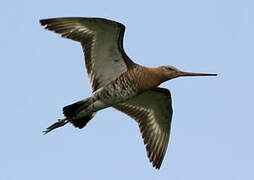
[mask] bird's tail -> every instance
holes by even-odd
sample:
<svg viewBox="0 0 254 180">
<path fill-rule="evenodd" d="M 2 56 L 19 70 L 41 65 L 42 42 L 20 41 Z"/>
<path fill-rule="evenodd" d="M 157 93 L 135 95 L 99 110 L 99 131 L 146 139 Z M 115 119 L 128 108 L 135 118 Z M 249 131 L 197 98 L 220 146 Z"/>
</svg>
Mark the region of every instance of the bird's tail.
<svg viewBox="0 0 254 180">
<path fill-rule="evenodd" d="M 92 100 L 91 98 L 87 98 L 87 99 L 82 100 L 72 104 L 64 107 L 63 109 L 63 113 L 65 117 L 64 119 L 61 119 L 57 122 L 48 127 L 44 132 L 43 130 L 44 134 L 45 134 L 59 127 L 61 127 L 68 123 L 69 122 L 75 126 L 76 127 L 81 129 L 82 128 L 95 116 L 96 112 L 92 112 L 87 114 L 87 115 L 79 117 L 78 114 L 82 111 L 86 110 L 88 107 L 88 106 L 92 104 Z"/>
</svg>

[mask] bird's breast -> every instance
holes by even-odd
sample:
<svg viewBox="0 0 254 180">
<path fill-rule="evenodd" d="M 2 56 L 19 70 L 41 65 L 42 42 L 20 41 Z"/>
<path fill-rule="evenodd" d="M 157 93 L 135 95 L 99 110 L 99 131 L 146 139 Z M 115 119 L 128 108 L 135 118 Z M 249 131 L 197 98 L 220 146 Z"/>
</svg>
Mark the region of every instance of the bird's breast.
<svg viewBox="0 0 254 180">
<path fill-rule="evenodd" d="M 152 68 L 142 67 L 134 74 L 136 74 L 136 78 L 135 79 L 137 86 L 139 90 L 139 91 L 143 91 L 156 87 L 166 80 L 164 77 L 163 73 L 157 68 Z"/>
<path fill-rule="evenodd" d="M 147 90 L 157 86 L 162 82 L 160 78 L 158 73 L 155 68 L 148 68 L 140 66 L 137 66 L 132 69 L 124 73 L 108 84 L 102 88 L 95 92 L 96 99 L 98 99 L 102 101 L 107 105 L 105 106 L 111 106 L 113 105 L 127 100 Z"/>
</svg>

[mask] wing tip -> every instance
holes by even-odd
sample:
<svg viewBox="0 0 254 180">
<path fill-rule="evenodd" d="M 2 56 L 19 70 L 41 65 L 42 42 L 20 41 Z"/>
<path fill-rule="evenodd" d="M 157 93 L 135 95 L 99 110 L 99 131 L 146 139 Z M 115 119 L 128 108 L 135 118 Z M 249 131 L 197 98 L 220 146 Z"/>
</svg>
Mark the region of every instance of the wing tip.
<svg viewBox="0 0 254 180">
<path fill-rule="evenodd" d="M 151 157 L 149 157 L 150 162 L 151 162 L 153 167 L 158 170 L 160 170 L 160 168 L 162 164 L 163 158 L 165 157 L 160 158 L 162 157 L 158 157 L 154 159 L 151 155 Z"/>
<path fill-rule="evenodd" d="M 48 24 L 49 24 L 49 22 L 53 19 L 40 19 L 39 22 L 42 26 L 44 26 Z"/>
<path fill-rule="evenodd" d="M 59 17 L 55 18 L 52 18 L 40 19 L 39 22 L 42 26 L 48 25 L 52 23 L 58 23 L 62 21 L 66 22 L 71 21 L 74 19 L 78 19 L 78 17 Z"/>
<path fill-rule="evenodd" d="M 165 156 L 168 145 L 169 139 L 169 134 L 165 134 L 160 137 L 160 138 L 155 141 L 151 141 L 153 140 L 147 138 L 143 132 L 141 132 L 144 140 L 144 142 L 149 160 L 152 164 L 152 165 L 155 169 L 159 170 L 161 166 Z M 158 143 L 158 141 L 160 142 L 162 143 Z"/>
</svg>

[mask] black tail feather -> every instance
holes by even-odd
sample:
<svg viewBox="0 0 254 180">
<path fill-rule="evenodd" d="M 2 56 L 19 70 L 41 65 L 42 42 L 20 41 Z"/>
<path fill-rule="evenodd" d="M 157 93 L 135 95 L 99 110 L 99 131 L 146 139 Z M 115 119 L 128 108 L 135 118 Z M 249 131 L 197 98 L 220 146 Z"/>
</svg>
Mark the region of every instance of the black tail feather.
<svg viewBox="0 0 254 180">
<path fill-rule="evenodd" d="M 63 113 L 66 118 L 71 118 L 76 116 L 77 112 L 77 111 L 80 107 L 82 103 L 81 102 L 77 102 L 77 103 L 72 104 L 64 107 L 63 109 Z"/>
<path fill-rule="evenodd" d="M 91 101 L 88 97 L 87 99 L 83 100 L 80 101 L 64 107 L 63 109 L 63 113 L 65 117 L 65 119 L 60 120 L 57 122 L 48 127 L 43 133 L 46 134 L 55 129 L 59 127 L 63 126 L 69 122 L 75 126 L 76 127 L 81 129 L 82 128 L 94 117 L 95 113 L 92 112 L 92 113 L 82 117 L 78 117 L 78 115 L 81 111 L 86 109 L 91 103 Z"/>
<path fill-rule="evenodd" d="M 76 119 L 72 121 L 70 121 L 71 125 L 72 123 L 73 125 L 74 126 L 81 129 L 81 128 L 85 127 L 88 122 L 94 117 L 95 113 L 91 113 L 93 114 L 90 114 L 86 116 L 79 119 Z"/>
<path fill-rule="evenodd" d="M 76 117 L 78 113 L 82 110 L 83 110 L 90 105 L 90 101 L 88 98 L 87 100 L 83 100 L 72 104 L 64 107 L 63 109 L 63 113 L 67 119 L 70 119 Z"/>
</svg>

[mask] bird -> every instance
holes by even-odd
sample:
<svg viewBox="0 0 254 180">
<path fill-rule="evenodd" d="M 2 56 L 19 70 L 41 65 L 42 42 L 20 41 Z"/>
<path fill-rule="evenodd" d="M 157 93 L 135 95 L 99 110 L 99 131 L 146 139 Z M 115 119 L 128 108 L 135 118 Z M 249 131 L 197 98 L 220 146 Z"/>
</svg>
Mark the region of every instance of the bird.
<svg viewBox="0 0 254 180">
<path fill-rule="evenodd" d="M 123 41 L 125 29 L 124 25 L 115 21 L 103 18 L 87 17 L 64 17 L 60 18 L 41 19 L 40 24 L 49 30 L 59 34 L 63 37 L 79 42 L 81 44 L 85 58 L 85 64 L 92 90 L 92 94 L 88 97 L 63 108 L 63 112 L 64 118 L 59 120 L 44 131 L 45 134 L 70 122 L 75 127 L 80 129 L 86 126 L 89 121 L 95 116 L 98 111 L 110 107 L 126 114 L 137 122 L 142 136 L 148 157 L 152 165 L 156 169 L 160 169 L 163 160 L 167 149 L 170 135 L 171 123 L 173 110 L 172 107 L 171 93 L 168 89 L 159 87 L 161 83 L 178 77 L 187 76 L 215 76 L 218 74 L 206 73 L 195 73 L 182 71 L 177 68 L 170 65 L 155 67 L 148 67 L 137 64 L 128 57 L 123 48 Z"/>
</svg>

